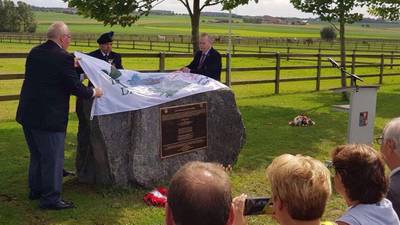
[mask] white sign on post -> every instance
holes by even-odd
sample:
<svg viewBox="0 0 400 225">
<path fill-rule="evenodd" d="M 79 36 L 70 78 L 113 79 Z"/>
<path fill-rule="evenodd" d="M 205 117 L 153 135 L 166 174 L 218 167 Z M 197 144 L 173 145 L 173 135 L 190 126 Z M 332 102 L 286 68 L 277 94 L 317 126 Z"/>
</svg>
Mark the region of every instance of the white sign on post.
<svg viewBox="0 0 400 225">
<path fill-rule="evenodd" d="M 374 130 L 374 126 L 376 111 L 376 105 L 377 91 L 380 86 L 372 85 L 370 86 L 362 86 L 350 88 L 340 89 L 334 89 L 335 92 L 341 92 L 346 91 L 351 93 L 350 101 L 350 105 L 337 105 L 332 107 L 337 110 L 344 111 L 348 112 L 349 118 L 348 118 L 347 141 L 348 144 L 366 144 L 371 145 L 373 141 Z"/>
<path fill-rule="evenodd" d="M 348 138 L 348 144 L 372 144 L 373 140 L 374 130 L 374 125 L 376 110 L 376 103 L 377 91 L 380 86 L 365 86 L 351 89 L 350 108 L 349 115 Z"/>
</svg>

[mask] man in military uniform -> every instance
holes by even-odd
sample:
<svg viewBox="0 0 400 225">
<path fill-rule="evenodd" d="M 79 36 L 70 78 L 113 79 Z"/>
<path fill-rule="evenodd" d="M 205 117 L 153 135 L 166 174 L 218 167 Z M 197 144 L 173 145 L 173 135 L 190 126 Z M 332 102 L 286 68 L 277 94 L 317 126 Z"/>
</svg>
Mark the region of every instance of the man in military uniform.
<svg viewBox="0 0 400 225">
<path fill-rule="evenodd" d="M 112 49 L 113 37 L 114 33 L 115 32 L 111 31 L 103 34 L 97 39 L 97 43 L 99 44 L 99 49 L 89 53 L 90 56 L 106 61 L 113 65 L 118 69 L 123 69 L 122 63 L 121 62 L 121 58 L 120 54 L 113 52 Z"/>
<path fill-rule="evenodd" d="M 93 157 L 93 152 L 90 143 L 90 113 L 93 100 L 88 100 L 81 98 L 77 98 L 76 107 L 76 111 L 79 121 L 78 133 L 77 137 L 78 141 L 78 150 L 77 154 L 85 154 Z M 88 55 L 105 61 L 113 65 L 118 69 L 123 69 L 121 61 L 121 55 L 112 51 L 113 38 L 114 32 L 110 31 L 111 32 L 103 33 L 97 40 L 98 45 L 99 43 L 99 48 L 96 50 L 89 53 Z M 78 160 L 82 157 L 79 157 L 78 155 L 76 163 L 76 168 L 82 168 L 85 166 L 78 166 L 81 165 L 89 166 L 91 165 L 86 165 Z M 82 172 L 79 178 L 84 181 L 89 181 L 95 178 L 89 177 L 83 177 Z M 77 68 L 79 74 L 85 73 L 81 68 Z M 69 172 L 65 171 L 64 175 L 74 174 Z M 89 81 L 88 86 L 93 86 Z M 76 172 L 80 175 L 80 170 Z"/>
</svg>

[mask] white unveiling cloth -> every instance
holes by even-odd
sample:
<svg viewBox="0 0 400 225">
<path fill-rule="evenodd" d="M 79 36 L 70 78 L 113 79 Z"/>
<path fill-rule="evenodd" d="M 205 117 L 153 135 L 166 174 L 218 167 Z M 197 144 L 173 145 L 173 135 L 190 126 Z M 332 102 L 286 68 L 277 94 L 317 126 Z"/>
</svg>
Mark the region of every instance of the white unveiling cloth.
<svg viewBox="0 0 400 225">
<path fill-rule="evenodd" d="M 75 57 L 79 58 L 79 63 L 85 73 L 94 86 L 103 90 L 103 96 L 99 98 L 94 99 L 91 113 L 91 117 L 99 115 L 105 115 L 141 109 L 157 105 L 199 93 L 216 90 L 229 87 L 215 80 L 202 75 L 187 73 L 145 73 L 129 70 L 118 70 L 110 64 L 104 61 L 79 52 L 75 52 Z"/>
</svg>

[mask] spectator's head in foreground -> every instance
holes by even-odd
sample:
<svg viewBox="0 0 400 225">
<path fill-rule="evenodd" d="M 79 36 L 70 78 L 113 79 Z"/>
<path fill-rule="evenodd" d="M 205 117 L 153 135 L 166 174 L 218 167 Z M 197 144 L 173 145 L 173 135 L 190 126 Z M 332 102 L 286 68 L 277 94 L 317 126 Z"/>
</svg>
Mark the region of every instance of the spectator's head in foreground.
<svg viewBox="0 0 400 225">
<path fill-rule="evenodd" d="M 64 22 L 58 21 L 59 22 L 55 22 L 49 26 L 47 33 L 47 39 L 56 42 L 59 46 L 65 50 L 67 50 L 70 44 L 71 40 L 71 35 L 68 27 Z"/>
<path fill-rule="evenodd" d="M 384 163 L 380 155 L 370 146 L 361 144 L 353 144 L 349 145 L 340 146 L 333 150 L 332 155 L 332 161 L 335 172 L 335 188 L 337 192 L 345 198 L 346 202 L 349 206 L 360 204 L 374 204 L 381 201 L 387 193 L 388 185 L 388 181 L 385 172 Z"/>
<path fill-rule="evenodd" d="M 231 192 L 231 187 L 229 177 L 222 167 L 216 164 L 200 162 L 190 162 L 183 166 L 173 177 L 170 183 L 168 194 L 168 202 L 166 208 L 166 225 L 228 225 L 233 223 L 232 199 Z"/>
<path fill-rule="evenodd" d="M 393 170 L 399 167 L 400 167 L 400 118 L 396 118 L 392 120 L 384 127 L 383 134 L 379 141 L 381 145 L 381 151 L 382 155 L 388 166 L 391 170 Z"/>
<path fill-rule="evenodd" d="M 311 224 L 318 223 L 324 212 L 327 201 L 331 193 L 330 175 L 329 171 L 322 162 L 307 156 L 284 154 L 274 159 L 267 169 L 267 178 L 271 185 L 273 204 L 273 215 L 280 225 L 293 224 Z"/>
</svg>

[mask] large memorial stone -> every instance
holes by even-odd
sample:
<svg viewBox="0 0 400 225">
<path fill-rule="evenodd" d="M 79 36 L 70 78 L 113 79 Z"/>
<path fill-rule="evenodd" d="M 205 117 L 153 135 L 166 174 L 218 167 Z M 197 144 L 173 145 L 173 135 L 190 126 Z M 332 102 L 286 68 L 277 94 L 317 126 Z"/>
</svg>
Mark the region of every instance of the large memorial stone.
<svg viewBox="0 0 400 225">
<path fill-rule="evenodd" d="M 81 182 L 104 185 L 108 185 L 125 187 L 135 185 L 151 188 L 161 184 L 167 182 L 178 169 L 187 162 L 195 160 L 220 163 L 224 165 L 233 165 L 236 161 L 239 153 L 245 142 L 245 130 L 241 115 L 237 108 L 233 92 L 227 88 L 194 95 L 153 107 L 139 110 L 95 117 L 92 121 L 88 120 L 91 105 L 90 101 L 80 99 L 77 104 L 77 111 L 80 122 L 78 136 L 78 143 L 76 165 L 78 178 Z"/>
</svg>

